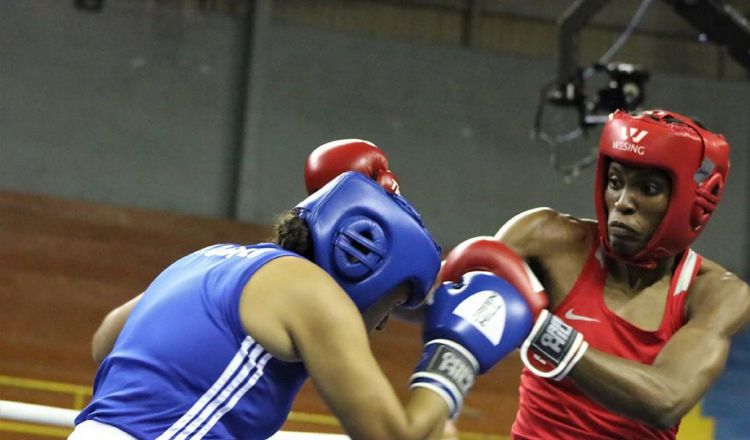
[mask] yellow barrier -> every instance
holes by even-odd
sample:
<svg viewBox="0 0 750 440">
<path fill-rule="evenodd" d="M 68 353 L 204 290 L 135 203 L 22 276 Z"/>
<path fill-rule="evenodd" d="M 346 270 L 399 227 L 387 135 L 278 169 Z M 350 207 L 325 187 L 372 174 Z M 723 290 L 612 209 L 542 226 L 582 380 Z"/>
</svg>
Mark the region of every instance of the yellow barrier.
<svg viewBox="0 0 750 440">
<path fill-rule="evenodd" d="M 91 387 L 79 385 L 43 380 L 32 379 L 15 377 L 11 376 L 0 375 L 0 386 L 5 386 L 23 389 L 36 390 L 56 393 L 69 394 L 73 396 L 73 404 L 72 408 L 80 410 L 84 407 L 85 400 L 84 399 L 92 395 Z"/>
<path fill-rule="evenodd" d="M 0 420 L 0 432 L 9 432 L 42 436 L 65 438 L 72 432 L 72 429 L 37 425 L 27 423 L 11 422 Z"/>
<path fill-rule="evenodd" d="M 714 440 L 714 420 L 710 417 L 702 415 L 702 406 L 700 402 L 687 414 L 683 417 L 677 437 L 677 440 Z"/>
</svg>

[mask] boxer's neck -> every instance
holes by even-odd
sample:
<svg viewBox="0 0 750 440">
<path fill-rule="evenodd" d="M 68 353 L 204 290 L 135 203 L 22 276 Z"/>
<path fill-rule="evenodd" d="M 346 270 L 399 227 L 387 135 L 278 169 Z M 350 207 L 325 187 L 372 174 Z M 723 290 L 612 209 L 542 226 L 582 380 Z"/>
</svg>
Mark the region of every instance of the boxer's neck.
<svg viewBox="0 0 750 440">
<path fill-rule="evenodd" d="M 607 268 L 609 276 L 609 282 L 620 286 L 632 292 L 636 293 L 652 285 L 662 279 L 666 276 L 670 276 L 673 271 L 676 260 L 675 256 L 671 256 L 666 258 L 658 260 L 657 264 L 655 268 L 648 268 L 608 258 L 607 261 Z"/>
</svg>

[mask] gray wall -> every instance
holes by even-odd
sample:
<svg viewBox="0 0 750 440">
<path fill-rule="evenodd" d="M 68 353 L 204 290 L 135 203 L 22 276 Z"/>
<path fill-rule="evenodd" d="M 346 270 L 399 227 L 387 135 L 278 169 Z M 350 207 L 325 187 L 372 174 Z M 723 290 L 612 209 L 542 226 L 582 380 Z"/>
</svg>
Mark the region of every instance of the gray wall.
<svg viewBox="0 0 750 440">
<path fill-rule="evenodd" d="M 238 58 L 239 24 L 227 17 L 205 14 L 186 15 L 178 11 L 161 8 L 150 10 L 142 3 L 110 1 L 101 13 L 86 13 L 74 10 L 71 1 L 0 1 L 0 187 L 99 201 L 205 215 L 222 214 L 229 183 L 225 177 L 233 134 L 236 83 L 239 79 Z"/>
<path fill-rule="evenodd" d="M 75 12 L 69 2 L 35 0 L 31 2 L 0 2 L 0 188 L 25 191 L 208 216 L 225 216 L 233 204 L 232 172 L 239 166 L 238 219 L 265 223 L 303 197 L 302 165 L 311 148 L 329 140 L 347 137 L 367 138 L 386 150 L 406 196 L 417 206 L 440 242 L 447 248 L 470 236 L 493 233 L 507 219 L 522 210 L 544 205 L 579 216 L 592 217 L 592 169 L 568 183 L 549 166 L 546 146 L 529 139 L 539 88 L 554 75 L 554 60 L 507 56 L 461 48 L 382 40 L 272 22 L 268 15 L 258 14 L 249 75 L 239 74 L 244 57 L 241 21 L 217 14 L 190 14 L 166 8 L 151 9 L 137 2 L 109 1 L 101 14 Z M 733 146 L 733 171 L 724 202 L 696 247 L 735 271 L 750 275 L 749 234 L 750 83 L 687 78 L 654 74 L 648 86 L 648 106 L 669 108 L 689 114 L 699 114 L 709 127 L 726 134 Z M 565 148 L 569 157 L 580 155 L 596 143 L 596 131 Z M 233 153 L 238 144 L 244 153 L 239 164 Z M 250 81 L 246 94 L 241 84 Z M 243 103 L 248 113 L 237 111 Z"/>
</svg>

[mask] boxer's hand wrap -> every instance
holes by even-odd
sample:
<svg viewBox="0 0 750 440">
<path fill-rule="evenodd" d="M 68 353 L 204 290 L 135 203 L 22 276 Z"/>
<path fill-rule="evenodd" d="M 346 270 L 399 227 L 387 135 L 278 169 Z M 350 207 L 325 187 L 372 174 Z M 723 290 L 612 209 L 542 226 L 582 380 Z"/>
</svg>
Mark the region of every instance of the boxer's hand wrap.
<svg viewBox="0 0 750 440">
<path fill-rule="evenodd" d="M 421 387 L 429 389 L 441 396 L 449 407 L 449 414 L 451 418 L 457 418 L 464 398 L 474 383 L 476 374 L 479 367 L 476 358 L 462 346 L 448 339 L 436 339 L 425 343 L 424 352 L 414 374 L 410 379 L 410 388 Z"/>
<path fill-rule="evenodd" d="M 520 354 L 523 362 L 530 371 L 543 378 L 551 378 L 558 381 L 563 379 L 584 354 L 588 347 L 588 343 L 584 340 L 583 335 L 562 320 L 548 311 L 543 309 L 530 333 L 522 345 Z"/>
<path fill-rule="evenodd" d="M 531 311 L 522 294 L 510 284 L 490 272 L 471 272 L 464 275 L 458 284 L 447 282 L 441 285 L 427 304 L 423 332 L 425 347 L 422 358 L 410 382 L 410 387 L 423 387 L 433 390 L 446 401 L 452 418 L 458 415 L 464 397 L 474 382 L 475 375 L 485 373 L 509 353 L 517 348 L 532 328 L 533 319 Z"/>
<path fill-rule="evenodd" d="M 396 177 L 388 168 L 388 161 L 383 151 L 370 142 L 358 139 L 344 139 L 326 143 L 316 148 L 309 156 L 306 162 L 304 174 L 306 188 L 309 195 L 313 193 L 344 172 L 355 171 L 364 174 L 377 182 L 388 192 L 398 194 L 400 189 Z"/>
</svg>

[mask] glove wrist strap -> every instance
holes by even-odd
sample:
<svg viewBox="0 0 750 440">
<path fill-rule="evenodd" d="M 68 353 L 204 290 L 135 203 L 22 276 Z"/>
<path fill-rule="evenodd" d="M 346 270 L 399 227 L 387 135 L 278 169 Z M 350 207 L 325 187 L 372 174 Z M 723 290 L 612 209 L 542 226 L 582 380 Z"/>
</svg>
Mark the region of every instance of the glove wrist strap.
<svg viewBox="0 0 750 440">
<path fill-rule="evenodd" d="M 582 334 L 546 310 L 543 310 L 536 322 L 530 334 L 521 347 L 520 356 L 525 366 L 536 375 L 545 378 L 551 378 L 558 381 L 564 378 L 578 361 L 582 358 L 588 347 L 588 343 L 584 339 Z"/>
<path fill-rule="evenodd" d="M 476 374 L 479 368 L 477 360 L 470 352 L 460 345 L 452 341 L 444 339 L 435 339 L 427 343 L 421 360 L 415 372 L 410 379 L 410 388 L 421 387 L 429 389 L 441 396 L 447 403 L 451 418 L 457 417 L 462 405 L 463 399 L 474 383 Z"/>
</svg>

